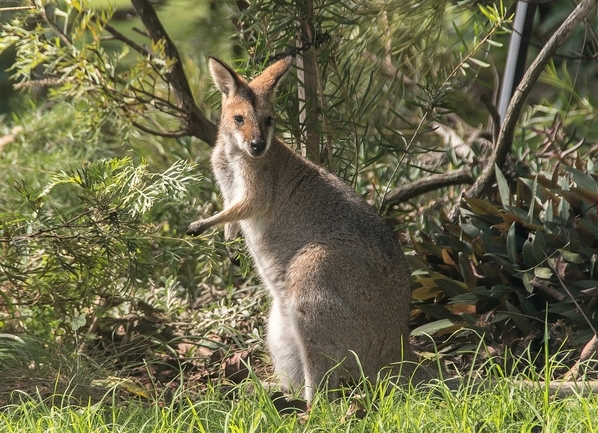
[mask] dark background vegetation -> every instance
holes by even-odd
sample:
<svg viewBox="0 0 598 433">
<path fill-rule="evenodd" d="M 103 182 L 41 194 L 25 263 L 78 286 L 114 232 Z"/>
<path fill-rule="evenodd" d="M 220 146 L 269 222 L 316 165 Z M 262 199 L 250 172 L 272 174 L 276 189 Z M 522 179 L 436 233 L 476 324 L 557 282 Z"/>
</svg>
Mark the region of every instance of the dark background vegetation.
<svg viewBox="0 0 598 433">
<path fill-rule="evenodd" d="M 166 389 L 181 380 L 199 386 L 219 378 L 237 382 L 247 374 L 242 363 L 250 359 L 260 375 L 267 378 L 269 361 L 263 350 L 263 317 L 269 303 L 239 240 L 225 246 L 220 231 L 191 240 L 183 235 L 187 223 L 218 210 L 218 193 L 208 165 L 220 100 L 206 71 L 207 55 L 218 56 L 251 78 L 279 54 L 297 53 L 296 66 L 279 90 L 278 132 L 291 146 L 344 178 L 390 222 L 403 243 L 413 271 L 413 337 L 421 352 L 446 360 L 450 372 L 464 372 L 481 360 L 492 359 L 509 374 L 531 368 L 541 373 L 546 359 L 557 354 L 564 373 L 595 340 L 597 319 L 598 187 L 594 165 L 597 149 L 598 18 L 595 7 L 559 48 L 531 89 L 508 147 L 508 158 L 494 169 L 492 154 L 500 140 L 495 110 L 510 35 L 514 2 L 470 1 L 298 1 L 203 1 L 185 0 L 96 2 L 48 2 L 16 11 L 28 2 L 0 1 L 0 171 L 0 357 L 6 368 L 0 379 L 0 396 L 7 400 L 14 389 L 56 391 L 75 387 L 79 396 L 91 395 L 120 376 L 127 391 L 144 397 L 153 389 Z M 539 4 L 530 41 L 529 65 L 578 2 L 561 0 Z M 490 167 L 493 186 L 480 195 L 469 188 Z M 425 178 L 433 184 L 425 193 L 411 189 Z M 240 254 L 240 268 L 228 261 L 227 249 Z M 150 19 L 154 9 L 164 29 Z"/>
</svg>

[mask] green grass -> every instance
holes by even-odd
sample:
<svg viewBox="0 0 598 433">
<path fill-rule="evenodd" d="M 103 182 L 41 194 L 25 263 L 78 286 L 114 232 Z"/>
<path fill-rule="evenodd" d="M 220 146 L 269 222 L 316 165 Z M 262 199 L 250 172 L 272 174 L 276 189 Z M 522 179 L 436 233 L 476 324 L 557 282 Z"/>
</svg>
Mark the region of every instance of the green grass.
<svg viewBox="0 0 598 433">
<path fill-rule="evenodd" d="M 465 385 L 453 392 L 440 383 L 420 390 L 394 388 L 386 385 L 386 396 L 379 386 L 369 397 L 360 399 L 368 411 L 363 419 L 347 415 L 352 399 L 346 398 L 330 404 L 322 395 L 316 399 L 310 416 L 279 415 L 264 390 L 258 387 L 251 393 L 246 386 L 237 387 L 234 398 L 211 389 L 193 401 L 183 391 L 169 404 L 135 402 L 112 404 L 108 395 L 104 402 L 89 406 L 47 405 L 33 398 L 23 403 L 6 407 L 0 411 L 0 431 L 8 433 L 19 432 L 71 432 L 75 433 L 102 432 L 285 432 L 289 431 L 308 432 L 513 432 L 598 432 L 598 396 L 587 397 L 573 396 L 561 399 L 545 398 L 541 387 L 520 386 L 510 379 L 502 379 L 487 388 L 474 391 Z"/>
</svg>

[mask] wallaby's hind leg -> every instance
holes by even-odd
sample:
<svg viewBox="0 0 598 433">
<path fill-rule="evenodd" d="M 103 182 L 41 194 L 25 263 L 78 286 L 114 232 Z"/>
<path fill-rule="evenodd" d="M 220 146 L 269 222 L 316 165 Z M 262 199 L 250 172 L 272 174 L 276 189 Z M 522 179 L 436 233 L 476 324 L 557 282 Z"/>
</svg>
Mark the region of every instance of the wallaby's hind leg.
<svg viewBox="0 0 598 433">
<path fill-rule="evenodd" d="M 300 390 L 304 384 L 304 369 L 301 357 L 302 349 L 298 340 L 293 318 L 283 307 L 280 303 L 275 300 L 272 307 L 268 321 L 267 332 L 267 342 L 274 361 L 275 373 L 279 378 L 283 387 L 290 392 L 295 392 Z"/>
<path fill-rule="evenodd" d="M 354 339 L 354 318 L 343 299 L 331 284 L 336 276 L 331 274 L 330 258 L 324 246 L 316 244 L 305 248 L 294 258 L 289 267 L 286 275 L 287 289 L 290 296 L 297 332 L 303 347 L 302 358 L 305 380 L 305 397 L 309 402 L 319 385 L 328 385 L 329 392 L 339 388 L 339 377 L 344 370 L 345 360 L 350 354 L 347 350 L 347 341 Z M 327 384 L 322 383 L 326 377 Z"/>
<path fill-rule="evenodd" d="M 390 273 L 393 265 L 384 254 L 358 255 L 354 253 L 355 245 L 348 241 L 331 244 L 314 244 L 304 247 L 293 259 L 288 268 L 285 281 L 293 310 L 296 328 L 303 348 L 303 361 L 305 374 L 306 398 L 311 399 L 314 391 L 326 377 L 329 391 L 337 389 L 340 376 L 359 381 L 364 376 L 374 382 L 380 369 L 392 363 L 411 358 L 411 352 L 407 342 L 403 352 L 402 337 L 408 330 L 408 305 L 401 306 L 405 294 L 398 289 L 405 284 L 400 275 Z M 397 306 L 391 310 L 387 304 Z"/>
<path fill-rule="evenodd" d="M 310 348 L 309 340 L 306 344 L 307 348 L 303 358 L 305 382 L 304 391 L 304 397 L 308 402 L 312 400 L 315 392 L 321 386 L 327 385 L 327 389 L 329 392 L 329 398 L 334 398 L 340 385 L 339 378 L 338 368 L 334 368 L 339 364 L 319 351 L 319 347 Z M 326 383 L 321 383 L 326 379 Z"/>
</svg>

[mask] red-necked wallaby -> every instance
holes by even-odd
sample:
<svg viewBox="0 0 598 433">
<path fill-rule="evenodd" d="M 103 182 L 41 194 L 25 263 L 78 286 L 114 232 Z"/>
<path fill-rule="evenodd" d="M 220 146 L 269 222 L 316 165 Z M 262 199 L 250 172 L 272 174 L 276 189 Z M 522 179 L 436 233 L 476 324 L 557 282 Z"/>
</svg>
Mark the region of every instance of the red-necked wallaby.
<svg viewBox="0 0 598 433">
<path fill-rule="evenodd" d="M 194 222 L 188 228 L 187 234 L 197 235 L 211 227 L 224 224 L 227 237 L 232 236 L 240 228 L 258 271 L 273 299 L 267 330 L 267 342 L 275 364 L 275 371 L 287 389 L 304 390 L 304 397 L 309 401 L 325 376 L 333 389 L 343 376 L 359 379 L 362 373 L 374 381 L 382 368 L 394 365 L 389 372 L 398 374 L 401 360 L 415 360 L 408 341 L 408 319 L 410 303 L 410 272 L 398 242 L 381 218 L 359 195 L 336 176 L 298 155 L 273 135 L 273 101 L 277 84 L 293 62 L 290 56 L 274 63 L 249 83 L 216 58 L 209 58 L 209 68 L 222 97 L 222 111 L 217 141 L 211 160 L 214 173 L 224 200 L 224 209 L 212 217 Z"/>
</svg>

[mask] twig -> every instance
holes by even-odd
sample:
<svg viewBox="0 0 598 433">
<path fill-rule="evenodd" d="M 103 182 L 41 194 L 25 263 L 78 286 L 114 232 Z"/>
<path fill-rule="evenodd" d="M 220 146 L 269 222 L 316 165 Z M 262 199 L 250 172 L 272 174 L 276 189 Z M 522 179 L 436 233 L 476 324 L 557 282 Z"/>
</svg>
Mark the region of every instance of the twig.
<svg viewBox="0 0 598 433">
<path fill-rule="evenodd" d="M 78 228 L 84 228 L 88 226 L 80 224 L 74 225 L 72 223 L 77 220 L 86 216 L 94 212 L 94 210 L 90 209 L 81 213 L 70 219 L 64 223 L 57 226 L 52 227 L 45 229 L 41 229 L 36 232 L 18 236 L 12 237 L 0 237 L 0 242 L 10 242 L 15 239 L 27 239 L 39 237 L 48 233 L 53 232 L 65 228 L 69 228 L 73 227 Z"/>
<path fill-rule="evenodd" d="M 490 99 L 486 94 L 481 94 L 480 100 L 485 106 L 489 112 L 492 119 L 493 125 L 493 141 L 496 143 L 498 139 L 500 131 L 500 127 L 501 123 L 500 120 L 500 116 L 496 108 Z"/>
<path fill-rule="evenodd" d="M 177 48 L 165 30 L 149 0 L 132 0 L 132 4 L 144 25 L 147 29 L 150 36 L 153 41 L 165 40 L 165 54 L 170 58 L 175 60 L 173 67 L 166 75 L 168 82 L 173 89 L 176 98 L 179 105 L 186 114 L 187 130 L 189 134 L 202 140 L 211 146 L 215 145 L 217 130 L 216 125 L 208 119 L 202 111 L 195 103 L 192 92 L 184 71 L 182 62 Z"/>
<path fill-rule="evenodd" d="M 598 354 L 598 336 L 594 335 L 590 340 L 584 347 L 581 352 L 579 360 L 575 364 L 564 376 L 564 380 L 573 380 L 578 378 L 585 373 L 585 366 L 584 364 L 591 360 L 595 361 Z"/>
<path fill-rule="evenodd" d="M 514 92 L 505 115 L 493 153 L 489 161 L 485 164 L 485 168 L 472 187 L 464 194 L 469 198 L 482 198 L 494 183 L 495 166 L 502 167 L 505 162 L 507 154 L 510 152 L 516 126 L 518 119 L 527 97 L 530 93 L 533 85 L 538 79 L 546 65 L 555 54 L 557 50 L 570 35 L 575 27 L 581 22 L 598 2 L 598 0 L 582 0 L 574 10 L 554 33 L 529 67 Z"/>
<path fill-rule="evenodd" d="M 68 46 L 73 46 L 72 42 L 68 36 L 62 31 L 54 21 L 49 19 L 45 10 L 42 6 L 39 10 L 39 13 L 43 19 L 55 32 L 62 41 Z"/>
<path fill-rule="evenodd" d="M 542 291 L 555 299 L 560 302 L 567 298 L 567 296 L 560 292 L 555 288 L 547 281 L 535 277 L 529 282 L 532 286 Z"/>
<path fill-rule="evenodd" d="M 5 12 L 11 12 L 25 10 L 31 10 L 35 9 L 35 6 L 31 5 L 32 6 L 20 6 L 8 7 L 4 7 L 0 8 L 0 13 Z"/>
<path fill-rule="evenodd" d="M 447 186 L 462 184 L 469 184 L 473 183 L 473 178 L 470 170 L 468 169 L 441 174 L 432 175 L 399 187 L 395 189 L 386 196 L 381 204 L 386 205 L 391 205 L 403 202 L 419 195 Z"/>
<path fill-rule="evenodd" d="M 145 31 L 134 26 L 133 28 L 132 26 L 132 30 L 143 36 L 147 38 L 151 38 L 150 37 L 147 31 Z"/>
<path fill-rule="evenodd" d="M 169 138 L 178 138 L 186 136 L 188 133 L 187 129 L 175 131 L 158 131 L 147 127 L 135 121 L 131 121 L 132 125 L 144 132 L 152 135 Z"/>
<path fill-rule="evenodd" d="M 139 53 L 149 55 L 150 57 L 154 57 L 154 53 L 149 49 L 145 46 L 140 45 L 120 32 L 107 23 L 104 27 L 106 31 L 108 31 L 114 38 L 123 42 L 130 47 L 134 49 Z"/>
<path fill-rule="evenodd" d="M 567 287 L 561 275 L 559 274 L 558 269 L 563 257 L 559 256 L 552 267 L 552 269 L 557 277 L 562 287 L 575 305 L 577 309 L 580 313 L 594 334 L 594 335 L 598 335 L 597 331 L 588 317 L 575 298 L 571 293 Z"/>
</svg>

